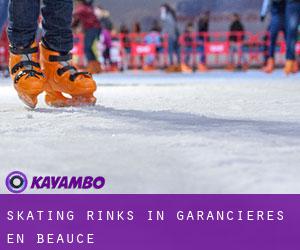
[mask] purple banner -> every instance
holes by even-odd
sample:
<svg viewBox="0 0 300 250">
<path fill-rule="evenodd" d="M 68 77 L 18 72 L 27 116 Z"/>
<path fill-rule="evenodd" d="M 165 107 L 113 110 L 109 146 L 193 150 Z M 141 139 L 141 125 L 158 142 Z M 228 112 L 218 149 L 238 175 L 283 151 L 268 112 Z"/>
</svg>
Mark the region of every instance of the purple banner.
<svg viewBox="0 0 300 250">
<path fill-rule="evenodd" d="M 132 250 L 139 249 L 147 250 L 154 249 L 196 249 L 261 250 L 295 250 L 300 248 L 300 195 L 0 195 L 0 250 L 19 249 L 25 250 L 42 249 L 128 249 Z"/>
</svg>

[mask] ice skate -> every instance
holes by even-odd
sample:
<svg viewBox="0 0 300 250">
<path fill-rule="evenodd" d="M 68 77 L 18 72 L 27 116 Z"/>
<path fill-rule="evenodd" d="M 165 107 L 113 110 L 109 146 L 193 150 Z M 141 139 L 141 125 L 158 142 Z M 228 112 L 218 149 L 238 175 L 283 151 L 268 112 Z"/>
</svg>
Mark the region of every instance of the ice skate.
<svg viewBox="0 0 300 250">
<path fill-rule="evenodd" d="M 201 72 L 207 72 L 208 70 L 207 66 L 203 63 L 200 63 L 198 66 L 198 71 Z"/>
<path fill-rule="evenodd" d="M 46 103 L 50 106 L 58 107 L 79 106 L 88 106 L 95 105 L 96 99 L 93 94 L 96 90 L 96 84 L 92 77 L 90 73 L 86 72 L 78 72 L 76 68 L 71 64 L 71 54 L 62 54 L 58 52 L 50 50 L 42 44 L 40 45 L 41 57 L 41 63 L 42 69 L 45 75 L 46 81 L 45 87 L 46 95 L 45 99 Z M 67 98 L 62 94 L 67 94 L 71 96 L 71 98 Z"/>
<path fill-rule="evenodd" d="M 275 60 L 273 58 L 269 58 L 267 61 L 267 63 L 265 67 L 264 66 L 262 70 L 266 73 L 272 73 L 274 71 L 275 67 Z"/>
<path fill-rule="evenodd" d="M 101 64 L 98 61 L 94 60 L 95 61 L 91 61 L 88 63 L 87 70 L 88 72 L 92 74 L 98 74 L 102 72 Z"/>
<path fill-rule="evenodd" d="M 249 69 L 249 65 L 246 63 L 244 63 L 244 65 L 243 63 L 241 67 L 242 71 L 248 71 Z"/>
<path fill-rule="evenodd" d="M 231 64 L 228 64 L 225 68 L 225 70 L 232 72 L 233 71 L 236 69 L 234 65 L 230 63 Z"/>
<path fill-rule="evenodd" d="M 284 70 L 285 74 L 288 75 L 293 74 L 291 73 L 297 73 L 297 71 L 295 72 L 296 68 L 295 64 L 297 63 L 293 60 L 287 60 L 285 65 Z"/>
<path fill-rule="evenodd" d="M 181 64 L 181 69 L 183 73 L 192 73 L 193 71 L 193 70 L 189 65 L 185 64 Z"/>
<path fill-rule="evenodd" d="M 9 68 L 11 77 L 14 82 L 14 86 L 17 92 L 19 97 L 27 106 L 31 108 L 35 108 L 37 104 L 37 99 L 38 95 L 44 91 L 44 87 L 45 79 L 38 62 L 38 47 L 33 43 L 31 47 L 25 48 L 16 48 L 10 47 L 10 55 Z"/>
<path fill-rule="evenodd" d="M 155 71 L 155 67 L 152 65 L 144 65 L 143 67 L 143 71 L 148 72 Z"/>
<path fill-rule="evenodd" d="M 170 65 L 166 68 L 166 72 L 168 73 L 172 73 L 176 72 L 176 65 Z"/>
</svg>

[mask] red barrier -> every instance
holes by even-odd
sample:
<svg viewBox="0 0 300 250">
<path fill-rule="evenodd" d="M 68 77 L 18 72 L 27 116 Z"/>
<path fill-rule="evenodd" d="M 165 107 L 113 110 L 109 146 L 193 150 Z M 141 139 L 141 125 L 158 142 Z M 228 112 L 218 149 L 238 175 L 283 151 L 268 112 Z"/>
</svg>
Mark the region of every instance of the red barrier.
<svg viewBox="0 0 300 250">
<path fill-rule="evenodd" d="M 156 53 L 156 48 L 154 44 L 134 44 L 136 43 L 132 44 L 132 55 L 135 56 L 139 56 L 155 55 Z"/>
<path fill-rule="evenodd" d="M 229 43 L 225 42 L 207 42 L 205 45 L 205 53 L 208 54 L 228 54 L 229 52 Z"/>
<path fill-rule="evenodd" d="M 84 35 L 81 33 L 76 33 L 78 34 L 74 34 L 74 42 L 72 51 L 73 57 L 73 63 L 80 68 L 80 67 L 84 67 L 85 63 L 84 45 Z"/>
<path fill-rule="evenodd" d="M 126 34 L 119 34 L 119 40 L 121 41 L 122 51 L 122 58 L 124 62 L 125 68 L 139 69 L 140 68 L 148 68 L 146 69 L 161 67 L 167 64 L 168 52 L 168 44 L 167 37 L 157 32 L 151 32 L 147 33 L 142 33 L 138 34 L 134 33 Z"/>
<path fill-rule="evenodd" d="M 4 33 L 0 34 L 0 68 L 4 69 L 4 68 L 8 66 L 9 56 L 9 48 L 7 36 L 6 32 L 2 32 Z M 6 30 L 5 28 L 4 30 Z"/>
<path fill-rule="evenodd" d="M 296 52 L 299 56 L 300 54 L 300 43 L 299 41 L 296 45 Z"/>
<path fill-rule="evenodd" d="M 188 62 L 191 66 L 196 67 L 198 63 L 204 62 L 212 67 L 218 67 L 228 65 L 234 61 L 234 64 L 241 64 L 245 63 L 251 66 L 260 66 L 263 64 L 268 52 L 268 48 L 270 44 L 269 34 L 266 32 L 262 32 L 254 34 L 249 32 L 220 32 L 198 33 L 194 32 L 188 33 L 184 32 L 179 39 L 181 62 Z M 128 68 L 136 69 L 143 68 L 162 68 L 169 65 L 168 42 L 168 36 L 159 34 L 158 32 L 151 32 L 149 33 L 143 33 L 117 34 L 112 37 L 112 44 L 110 50 L 111 60 L 111 64 L 114 64 L 117 69 Z M 72 51 L 74 58 L 74 62 L 77 66 L 82 67 L 86 65 L 84 53 L 84 34 L 74 34 L 74 47 Z M 9 57 L 7 36 L 3 34 L 0 40 L 0 68 L 7 67 Z M 277 64 L 283 64 L 285 60 L 286 47 L 283 35 L 280 35 L 277 43 Z M 300 41 L 296 46 L 296 52 L 300 56 Z"/>
<path fill-rule="evenodd" d="M 184 62 L 188 63 L 187 57 L 192 57 L 193 66 L 195 67 L 197 63 L 208 64 L 212 66 L 219 66 L 231 64 L 252 64 L 255 60 L 258 64 L 258 55 L 262 54 L 257 48 L 259 46 L 255 35 L 248 32 L 229 32 L 193 33 L 184 32 L 180 37 L 181 57 Z"/>
</svg>

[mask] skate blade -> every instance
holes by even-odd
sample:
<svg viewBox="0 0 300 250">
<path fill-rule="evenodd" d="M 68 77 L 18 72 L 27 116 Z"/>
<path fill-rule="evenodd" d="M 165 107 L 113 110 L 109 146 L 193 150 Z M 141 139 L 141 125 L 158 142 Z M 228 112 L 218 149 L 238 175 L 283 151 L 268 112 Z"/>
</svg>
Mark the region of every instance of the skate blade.
<svg viewBox="0 0 300 250">
<path fill-rule="evenodd" d="M 86 97 L 82 96 L 74 96 L 71 98 L 63 97 L 62 99 L 61 97 L 56 99 L 52 97 L 53 98 L 50 98 L 46 96 L 46 104 L 51 107 L 58 108 L 77 107 L 82 107 L 95 106 L 97 99 L 93 96 Z"/>
<path fill-rule="evenodd" d="M 19 98 L 28 108 L 33 109 L 36 107 L 37 103 L 37 97 L 32 97 L 24 94 L 18 93 Z"/>
<path fill-rule="evenodd" d="M 79 96 L 74 97 L 73 95 L 72 99 L 73 105 L 71 106 L 78 107 L 84 107 L 95 106 L 95 105 L 97 101 L 97 99 L 93 96 L 86 97 L 82 96 L 78 97 Z"/>
<path fill-rule="evenodd" d="M 66 98 L 65 99 L 61 100 L 63 99 L 51 100 L 51 101 L 46 99 L 46 104 L 51 107 L 58 108 L 63 108 L 70 107 L 74 106 L 71 104 L 73 104 L 72 99 Z"/>
<path fill-rule="evenodd" d="M 68 102 L 69 103 L 63 102 L 47 102 L 46 104 L 51 107 L 56 108 L 65 108 L 74 106 L 72 104 Z"/>
<path fill-rule="evenodd" d="M 46 92 L 45 101 L 48 106 L 58 108 L 71 107 L 72 105 L 72 99 L 70 98 L 68 98 L 62 95 L 62 93 L 58 92 Z"/>
</svg>

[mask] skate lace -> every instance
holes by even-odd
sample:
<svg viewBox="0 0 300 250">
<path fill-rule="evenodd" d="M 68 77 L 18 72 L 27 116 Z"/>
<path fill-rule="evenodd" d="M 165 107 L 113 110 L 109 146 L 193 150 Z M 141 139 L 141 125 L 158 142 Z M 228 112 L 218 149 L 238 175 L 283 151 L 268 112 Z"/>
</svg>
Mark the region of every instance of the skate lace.
<svg viewBox="0 0 300 250">
<path fill-rule="evenodd" d="M 15 76 L 14 83 L 17 84 L 20 79 L 24 76 L 26 76 L 26 78 L 33 77 L 39 78 L 40 77 L 44 77 L 43 73 L 36 70 L 33 68 L 35 67 L 39 69 L 41 68 L 39 63 L 32 61 L 31 57 L 31 53 L 32 54 L 39 52 L 37 47 L 29 48 L 18 48 L 10 47 L 11 54 L 12 53 L 16 55 L 22 55 L 23 60 L 13 66 L 11 70 L 11 74 L 15 74 L 17 72 L 21 69 L 25 69 L 21 71 Z"/>
<path fill-rule="evenodd" d="M 49 61 L 52 62 L 58 62 L 64 67 L 62 67 L 57 70 L 57 74 L 60 76 L 69 71 L 70 72 L 70 76 L 69 77 L 70 81 L 75 81 L 77 77 L 83 75 L 81 76 L 91 77 L 91 74 L 88 72 L 79 72 L 76 67 L 75 67 L 68 62 L 72 59 L 72 54 L 68 53 L 70 54 L 62 55 L 50 55 L 49 57 Z"/>
</svg>

